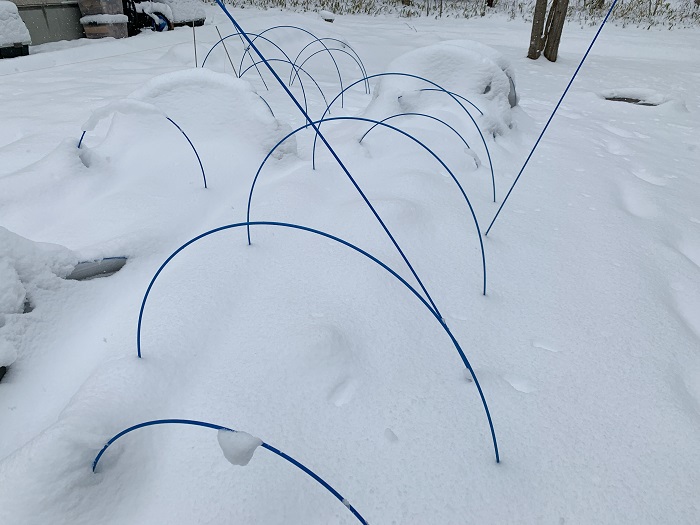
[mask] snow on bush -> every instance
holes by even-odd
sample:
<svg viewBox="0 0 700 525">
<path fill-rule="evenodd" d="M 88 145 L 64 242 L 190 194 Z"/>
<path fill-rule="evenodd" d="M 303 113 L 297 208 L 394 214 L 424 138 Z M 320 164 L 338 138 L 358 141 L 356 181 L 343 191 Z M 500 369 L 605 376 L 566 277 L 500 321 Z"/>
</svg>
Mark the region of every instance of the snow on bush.
<svg viewBox="0 0 700 525">
<path fill-rule="evenodd" d="M 51 286 L 50 280 L 68 275 L 77 262 L 75 255 L 68 249 L 57 245 L 32 242 L 0 226 L 0 366 L 10 365 L 17 358 L 17 347 L 21 341 L 24 324 L 20 319 L 26 301 L 31 300 L 37 291 Z"/>
<path fill-rule="evenodd" d="M 233 465 L 246 466 L 250 461 L 256 449 L 262 444 L 262 440 L 245 432 L 239 431 L 232 431 L 222 429 L 218 431 L 217 439 L 225 458 Z"/>
<path fill-rule="evenodd" d="M 27 45 L 31 43 L 31 38 L 28 29 L 19 15 L 16 5 L 10 1 L 0 0 L 0 47 L 12 46 L 17 43 Z"/>
<path fill-rule="evenodd" d="M 206 17 L 206 12 L 203 3 L 198 0 L 162 0 L 162 3 L 166 4 L 171 10 L 171 20 L 174 24 L 200 20 L 204 20 Z"/>
<path fill-rule="evenodd" d="M 470 41 L 456 40 L 427 46 L 411 51 L 397 58 L 387 66 L 387 72 L 406 73 L 422 77 L 435 83 L 447 90 L 466 97 L 484 112 L 482 127 L 490 132 L 502 134 L 510 127 L 512 120 L 511 109 L 508 97 L 511 87 L 507 71 L 512 74 L 512 67 L 498 52 L 482 44 Z M 457 105 L 446 95 L 433 92 L 421 92 L 422 89 L 435 89 L 432 85 L 418 79 L 401 76 L 383 76 L 375 93 L 375 99 L 367 110 L 378 118 L 377 106 L 389 108 L 394 105 L 394 112 L 431 112 L 425 107 L 436 103 Z M 471 107 L 467 106 L 470 111 L 475 112 Z"/>
</svg>

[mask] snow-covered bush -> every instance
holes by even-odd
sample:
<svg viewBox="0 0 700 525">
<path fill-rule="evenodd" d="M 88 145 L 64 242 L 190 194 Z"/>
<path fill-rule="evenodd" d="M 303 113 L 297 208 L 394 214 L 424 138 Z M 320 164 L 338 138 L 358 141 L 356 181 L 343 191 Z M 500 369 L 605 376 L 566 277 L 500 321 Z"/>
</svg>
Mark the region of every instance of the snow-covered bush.
<svg viewBox="0 0 700 525">
<path fill-rule="evenodd" d="M 28 29 L 19 15 L 16 5 L 10 1 L 0 0 L 0 47 L 5 47 L 17 44 L 27 45 L 31 43 L 31 38 Z"/>
<path fill-rule="evenodd" d="M 0 366 L 7 366 L 13 363 L 17 357 L 17 351 L 25 329 L 25 322 L 21 313 L 34 302 L 37 291 L 50 288 L 57 277 L 65 277 L 73 268 L 77 262 L 75 255 L 68 249 L 57 245 L 32 242 L 0 226 Z"/>
</svg>

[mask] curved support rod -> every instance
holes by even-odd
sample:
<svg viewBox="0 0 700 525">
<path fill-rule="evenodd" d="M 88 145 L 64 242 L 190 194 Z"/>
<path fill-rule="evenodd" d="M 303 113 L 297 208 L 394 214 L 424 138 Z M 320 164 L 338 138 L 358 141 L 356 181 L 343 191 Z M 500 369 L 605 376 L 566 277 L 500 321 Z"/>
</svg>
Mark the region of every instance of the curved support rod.
<svg viewBox="0 0 700 525">
<path fill-rule="evenodd" d="M 240 38 L 241 42 L 245 49 L 245 41 L 243 40 L 242 33 L 239 32 L 233 33 L 221 38 L 210 48 L 203 61 L 201 66 L 203 68 L 209 56 L 218 45 L 221 44 L 225 47 L 224 41 L 229 38 L 236 36 Z M 281 47 L 271 40 L 265 37 L 262 37 L 254 32 L 249 34 L 263 39 L 263 40 L 272 45 L 286 57 L 291 63 L 291 59 Z M 267 91 L 270 91 L 259 69 L 256 64 L 253 64 Z M 239 79 L 243 73 L 237 75 Z M 243 61 L 241 59 L 241 67 Z M 235 72 L 235 67 L 232 65 Z"/>
<path fill-rule="evenodd" d="M 275 117 L 275 115 L 269 103 L 260 95 L 258 95 L 259 97 L 265 104 L 269 110 L 273 117 Z"/>
<path fill-rule="evenodd" d="M 378 121 L 361 117 L 355 117 L 347 116 L 345 117 L 331 117 L 299 127 L 288 134 L 277 143 L 268 153 L 258 169 L 251 185 L 248 202 L 246 219 L 251 225 L 250 218 L 250 214 L 253 192 L 262 169 L 268 160 L 276 150 L 280 146 L 290 137 L 312 125 L 328 121 L 355 121 L 371 123 L 373 126 L 381 126 L 390 129 L 407 137 L 416 143 L 429 153 L 449 174 L 457 186 L 469 208 L 477 233 L 479 239 L 482 262 L 483 282 L 482 294 L 486 296 L 486 268 L 485 251 L 481 232 L 477 217 L 468 197 L 462 186 L 454 174 L 441 158 L 422 142 L 411 135 L 401 130 L 382 121 Z M 436 310 L 437 310 L 428 292 L 424 289 L 426 296 Z M 248 244 L 251 245 L 250 228 L 247 226 Z"/>
<path fill-rule="evenodd" d="M 205 190 L 207 187 L 207 183 L 205 174 L 201 159 L 195 147 L 190 139 L 187 135 L 177 123 L 169 117 L 166 116 L 166 119 L 174 125 L 182 134 L 186 138 L 196 156 L 202 173 L 204 184 Z"/>
<path fill-rule="evenodd" d="M 347 55 L 354 60 L 356 64 L 360 69 L 362 75 L 366 75 L 365 74 L 355 56 L 348 52 L 344 50 L 335 48 L 329 48 L 328 51 L 333 53 L 334 51 L 343 53 Z M 309 60 L 318 54 L 326 52 L 322 49 L 315 52 L 305 59 L 298 65 L 294 64 L 295 66 L 300 68 L 304 66 Z M 290 74 L 290 80 L 289 84 L 290 86 L 294 83 L 294 79 L 298 77 L 298 71 L 293 70 Z M 365 86 L 365 93 L 368 94 L 367 89 Z"/>
<path fill-rule="evenodd" d="M 469 104 L 478 111 L 481 116 L 484 115 L 483 111 L 467 98 L 457 93 L 449 91 L 443 91 L 442 89 L 432 88 L 424 88 L 418 91 L 425 92 L 430 92 L 428 91 L 437 92 L 443 92 L 463 100 Z"/>
<path fill-rule="evenodd" d="M 383 262 L 362 249 L 340 238 L 324 232 L 307 227 L 288 223 L 265 221 L 250 222 L 230 224 L 213 229 L 203 233 L 185 243 L 170 255 L 157 271 L 149 284 L 141 305 L 138 321 L 137 332 L 137 354 L 141 359 L 141 333 L 143 316 L 146 302 L 156 280 L 163 270 L 175 256 L 189 246 L 201 239 L 222 231 L 251 225 L 272 226 L 294 229 L 309 232 L 330 239 L 343 245 L 366 257 L 381 267 L 399 281 L 416 297 L 438 322 L 450 339 L 465 367 L 469 372 L 478 391 L 488 422 L 495 452 L 496 462 L 500 462 L 497 440 L 489 409 L 479 382 L 473 369 L 459 344 L 444 320 L 437 310 L 427 302 L 425 298 L 402 277 Z"/>
<path fill-rule="evenodd" d="M 259 38 L 267 32 L 279 29 L 292 29 L 304 32 L 309 35 L 321 44 L 328 53 L 333 63 L 337 73 L 341 89 L 341 107 L 344 107 L 344 99 L 342 93 L 344 93 L 343 86 L 343 82 L 339 67 L 334 57 L 322 40 L 308 30 L 296 26 L 288 25 L 278 25 L 266 29 L 253 38 L 249 43 L 255 49 L 254 41 Z M 248 46 L 245 51 L 250 57 L 250 50 Z M 240 65 L 242 66 L 244 57 L 242 57 Z M 251 62 L 253 60 L 251 55 Z"/>
<path fill-rule="evenodd" d="M 289 88 L 279 76 L 273 67 L 266 60 L 264 56 L 233 17 L 221 0 L 215 0 L 217 4 L 232 23 L 236 30 L 240 32 L 245 39 L 261 60 L 265 61 L 265 65 L 292 102 L 304 117 L 305 121 L 310 124 L 315 133 L 314 144 L 317 138 L 321 140 L 338 164 L 358 193 L 364 201 L 388 237 L 415 279 L 434 307 L 435 306 L 422 282 L 407 257 L 379 214 L 364 193 L 331 145 L 321 132 L 312 119 L 292 93 Z"/>
<path fill-rule="evenodd" d="M 318 38 L 306 45 L 297 55 L 294 62 L 297 62 L 304 51 L 310 46 L 316 43 L 321 43 L 324 41 L 339 42 L 343 47 L 347 47 L 352 53 L 353 57 L 360 68 L 363 76 L 367 77 L 367 71 L 358 53 L 347 43 L 337 38 L 326 37 L 324 38 Z M 370 94 L 370 90 L 369 81 L 365 81 L 365 90 L 366 94 Z M 290 85 L 293 80 L 290 73 Z M 343 51 L 343 49 L 337 49 L 335 50 Z"/>
<path fill-rule="evenodd" d="M 278 59 L 265 59 L 269 62 L 277 62 L 286 63 L 291 65 L 293 70 L 297 72 L 297 77 L 299 71 L 303 72 L 306 76 L 310 78 L 317 88 L 321 95 L 324 101 L 326 108 L 328 107 L 328 102 L 324 92 L 318 83 L 313 76 L 300 66 L 294 64 L 288 60 Z M 302 88 L 302 91 L 305 102 L 305 108 L 308 112 L 308 107 L 306 99 L 305 91 L 301 82 L 301 78 L 299 76 L 299 82 Z M 256 62 L 252 65 L 245 69 L 241 74 L 241 76 L 255 65 L 265 63 L 261 60 Z"/>
<path fill-rule="evenodd" d="M 149 426 L 169 424 L 177 424 L 197 426 L 218 430 L 222 430 L 234 432 L 237 431 L 223 426 L 195 420 L 181 419 L 164 419 L 144 422 L 125 429 L 110 439 L 94 459 L 92 469 L 95 472 L 96 467 L 101 457 L 110 445 L 123 436 L 135 430 Z M 299 469 L 317 482 L 348 508 L 353 515 L 357 518 L 360 523 L 367 525 L 366 521 L 352 505 L 326 481 L 300 462 L 276 448 L 264 442 L 259 445 L 290 463 Z"/>
<path fill-rule="evenodd" d="M 408 112 L 410 113 L 402 113 L 390 116 L 383 119 L 379 122 L 383 123 L 391 119 L 404 116 L 418 116 L 428 118 L 439 122 L 447 127 L 455 133 L 469 150 L 470 148 L 467 142 L 459 132 L 453 127 L 444 121 L 438 118 L 428 114 L 420 113 Z M 368 133 L 380 124 L 373 124 L 362 136 L 359 140 L 360 144 Z"/>
<path fill-rule="evenodd" d="M 359 80 L 345 88 L 346 91 L 360 82 L 374 78 L 388 76 L 399 76 L 413 78 L 427 83 L 444 92 L 449 96 L 461 107 L 471 120 L 479 134 L 487 155 L 491 175 L 493 191 L 493 201 L 496 202 L 496 192 L 494 171 L 489 149 L 481 130 L 473 117 L 464 105 L 460 102 L 456 96 L 438 84 L 427 79 L 416 75 L 406 73 L 394 72 L 388 72 L 371 75 Z M 318 135 L 320 132 L 320 125 L 317 131 L 317 136 L 315 136 L 312 151 L 312 165 L 315 170 L 315 154 Z M 342 93 L 334 98 L 328 106 L 329 110 L 322 115 L 321 120 L 330 112 L 330 108 Z"/>
<path fill-rule="evenodd" d="M 204 186 L 205 190 L 208 187 L 205 173 L 201 159 L 194 145 L 188 136 L 184 131 L 174 120 L 169 117 L 165 116 L 168 121 L 176 127 L 185 138 L 191 147 L 196 157 L 202 174 Z M 84 138 L 87 132 L 88 131 L 83 131 L 77 147 L 80 149 Z"/>
</svg>

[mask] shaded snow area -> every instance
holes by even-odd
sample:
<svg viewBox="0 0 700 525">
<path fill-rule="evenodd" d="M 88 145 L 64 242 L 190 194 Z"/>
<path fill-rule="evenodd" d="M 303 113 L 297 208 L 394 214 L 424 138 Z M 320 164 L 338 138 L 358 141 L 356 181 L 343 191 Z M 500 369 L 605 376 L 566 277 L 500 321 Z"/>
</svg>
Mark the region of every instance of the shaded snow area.
<svg viewBox="0 0 700 525">
<path fill-rule="evenodd" d="M 422 287 L 363 199 L 324 144 L 303 128 L 306 120 L 261 63 L 257 70 L 237 36 L 207 52 L 233 26 L 217 7 L 206 7 L 207 24 L 196 29 L 197 70 L 190 27 L 133 37 L 36 46 L 30 56 L 0 61 L 0 362 L 7 372 L 0 381 L 0 524 L 358 524 L 354 510 L 370 523 L 693 524 L 700 522 L 700 224 L 700 134 L 698 80 L 700 33 L 606 27 L 488 236 L 483 236 L 597 29 L 566 26 L 557 63 L 525 59 L 530 26 L 496 17 L 462 20 L 338 16 L 332 25 L 311 14 L 233 9 L 244 30 L 257 34 L 274 25 L 299 26 L 324 39 L 339 68 L 307 33 L 286 27 L 270 31 L 255 41 L 312 119 L 343 116 L 360 118 L 324 122 L 320 128 L 419 276 Z M 66 279 L 78 262 L 126 257 L 126 265 L 114 275 L 82 281 Z M 245 221 L 250 202 L 250 220 L 293 223 L 339 237 L 384 262 L 396 275 L 349 246 L 310 231 L 267 225 L 236 226 L 215 231 L 173 252 L 203 232 Z M 397 71 L 426 78 L 463 98 L 454 99 L 412 76 L 384 76 L 354 85 L 334 101 L 341 88 L 363 78 L 356 52 L 369 75 Z M 132 425 L 169 418 L 206 422 L 202 425 L 153 424 L 120 437 L 91 469 L 106 441 Z M 479 388 L 489 406 L 501 460 L 498 465 Z M 332 486 L 340 496 L 329 493 L 301 464 Z M 303 65 L 298 79 L 284 59 Z M 520 101 L 510 104 L 510 78 Z M 472 376 L 449 334 L 469 361 Z M 220 426 L 251 432 L 218 432 Z"/>
<path fill-rule="evenodd" d="M 30 34 L 24 22 L 19 15 L 16 5 L 12 2 L 4 0 L 0 0 L 0 47 L 11 46 L 15 44 L 21 44 L 25 45 L 31 43 L 31 39 Z"/>
</svg>

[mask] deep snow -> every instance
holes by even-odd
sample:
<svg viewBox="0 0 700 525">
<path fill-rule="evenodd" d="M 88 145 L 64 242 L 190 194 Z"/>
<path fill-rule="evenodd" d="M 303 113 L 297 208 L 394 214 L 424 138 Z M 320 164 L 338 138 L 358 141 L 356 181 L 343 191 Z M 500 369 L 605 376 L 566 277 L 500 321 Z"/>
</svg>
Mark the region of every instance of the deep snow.
<svg viewBox="0 0 700 525">
<path fill-rule="evenodd" d="M 172 417 L 204 420 L 258 434 L 321 474 L 372 523 L 697 523 L 700 519 L 700 255 L 698 95 L 700 32 L 606 28 L 485 244 L 489 293 L 482 297 L 479 243 L 467 206 L 445 169 L 407 138 L 377 127 L 358 144 L 370 123 L 328 122 L 321 128 L 398 240 L 475 369 L 493 416 L 502 462 L 496 465 L 479 394 L 444 331 L 421 302 L 387 272 L 347 248 L 306 232 L 255 226 L 249 248 L 243 227 L 212 234 L 177 255 L 156 280 L 144 310 L 141 360 L 136 359 L 136 324 L 143 294 L 157 269 L 183 242 L 209 229 L 245 220 L 249 187 L 267 151 L 304 120 L 267 74 L 268 92 L 253 69 L 238 81 L 222 47 L 212 52 L 205 71 L 193 71 L 192 28 L 125 39 L 37 46 L 29 57 L 0 61 L 0 193 L 1 357 L 13 362 L 0 387 L 0 523 L 355 523 L 353 515 L 319 485 L 270 454 L 261 454 L 244 469 L 231 469 L 208 431 L 196 428 L 149 428 L 122 438 L 91 473 L 92 460 L 108 438 L 139 421 Z M 529 26 L 505 19 L 439 20 L 339 16 L 329 25 L 313 14 L 232 10 L 248 32 L 288 23 L 352 44 L 371 74 L 388 71 L 391 63 L 428 68 L 404 54 L 424 46 L 467 38 L 492 46 L 513 65 L 520 102 L 515 109 L 474 92 L 486 115 L 480 118 L 495 168 L 497 203 L 492 202 L 488 162 L 473 123 L 453 102 L 396 82 L 374 82 L 371 96 L 358 84 L 330 114 L 384 118 L 394 110 L 419 109 L 440 117 L 466 137 L 469 152 L 453 133 L 433 121 L 409 116 L 388 121 L 431 146 L 461 182 L 485 230 L 596 30 L 566 26 L 558 63 L 525 59 Z M 303 131 L 291 138 L 263 168 L 252 198 L 251 219 L 297 223 L 338 235 L 375 255 L 417 286 L 393 246 L 327 151 L 318 147 L 316 172 L 311 169 L 312 132 Z M 76 262 L 110 256 L 128 256 L 127 266 L 111 277 L 82 282 L 62 279 Z M 210 8 L 208 24 L 197 30 L 199 64 L 210 47 L 231 28 L 222 13 Z M 321 54 L 304 65 L 331 99 L 339 89 L 336 71 Z M 300 32 L 279 30 L 274 39 L 293 59 L 309 38 Z M 316 87 L 302 74 L 310 112 L 316 118 L 326 108 Z M 206 191 L 193 150 L 163 115 L 178 123 L 195 144 L 207 173 Z M 361 77 L 352 59 L 344 57 L 344 85 Z M 634 96 L 661 103 L 644 107 L 605 99 Z M 238 70 L 242 45 L 229 38 L 226 46 Z M 31 299 L 33 312 L 18 314 L 23 294 Z M 77 150 L 80 133 L 94 124 Z M 453 72 L 439 64 L 447 82 Z M 291 90 L 302 100 L 298 80 Z M 505 84 L 491 94 L 503 98 Z"/>
</svg>

